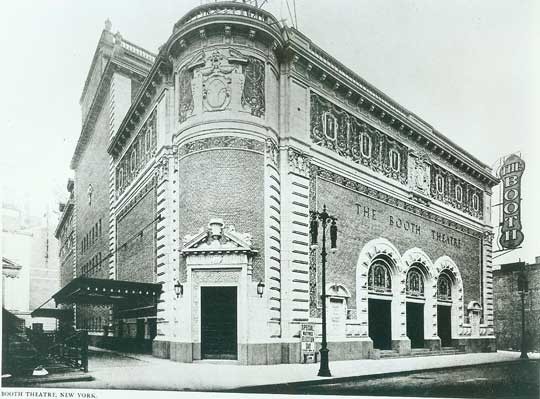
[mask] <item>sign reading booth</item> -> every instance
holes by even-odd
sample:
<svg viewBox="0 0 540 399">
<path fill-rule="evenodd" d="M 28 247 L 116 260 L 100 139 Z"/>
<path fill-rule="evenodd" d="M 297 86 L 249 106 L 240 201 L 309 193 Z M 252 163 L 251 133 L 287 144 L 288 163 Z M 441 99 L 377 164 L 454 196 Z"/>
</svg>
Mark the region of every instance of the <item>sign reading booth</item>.
<svg viewBox="0 0 540 399">
<path fill-rule="evenodd" d="M 522 232 L 521 215 L 521 179 L 525 166 L 525 162 L 518 156 L 512 153 L 504 162 L 499 172 L 499 175 L 502 181 L 502 214 L 501 233 L 499 238 L 499 242 L 502 248 L 509 249 L 515 249 L 523 242 L 524 236 Z"/>
</svg>

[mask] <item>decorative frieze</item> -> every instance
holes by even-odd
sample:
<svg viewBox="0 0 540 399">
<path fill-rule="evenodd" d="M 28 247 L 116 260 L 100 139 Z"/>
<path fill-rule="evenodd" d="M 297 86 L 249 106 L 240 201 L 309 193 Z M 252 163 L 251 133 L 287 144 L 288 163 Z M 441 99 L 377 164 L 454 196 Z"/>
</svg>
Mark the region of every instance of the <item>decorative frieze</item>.
<svg viewBox="0 0 540 399">
<path fill-rule="evenodd" d="M 265 148 L 265 143 L 254 139 L 232 136 L 214 136 L 192 141 L 181 145 L 178 150 L 178 157 L 181 158 L 190 154 L 197 152 L 214 149 L 221 149 L 225 148 L 230 149 L 237 149 L 248 150 L 264 154 Z"/>
<path fill-rule="evenodd" d="M 430 193 L 431 197 L 440 201 L 472 216 L 477 218 L 482 219 L 483 215 L 483 191 L 477 187 L 456 176 L 456 175 L 438 165 L 431 165 L 430 178 Z"/>
<path fill-rule="evenodd" d="M 402 184 L 407 184 L 408 176 L 408 148 L 403 144 L 330 102 L 315 93 L 311 93 L 311 122 L 310 133 L 312 141 L 316 144 L 329 149 L 354 162 L 366 166 L 375 172 L 398 181 Z"/>
<path fill-rule="evenodd" d="M 154 157 L 157 145 L 156 113 L 155 110 L 144 124 L 124 155 L 116 165 L 116 196 L 121 195 L 130 184 L 138 175 L 150 159 Z"/>
</svg>

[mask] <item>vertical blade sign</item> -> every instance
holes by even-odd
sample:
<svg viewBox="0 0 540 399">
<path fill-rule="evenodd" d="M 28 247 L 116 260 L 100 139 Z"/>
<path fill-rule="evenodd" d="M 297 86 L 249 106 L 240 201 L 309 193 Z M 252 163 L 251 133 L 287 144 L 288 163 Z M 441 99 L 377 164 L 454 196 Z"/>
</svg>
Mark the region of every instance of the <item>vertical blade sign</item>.
<svg viewBox="0 0 540 399">
<path fill-rule="evenodd" d="M 525 162 L 518 156 L 512 153 L 504 162 L 499 172 L 499 175 L 502 181 L 503 200 L 502 205 L 503 207 L 501 229 L 501 233 L 499 238 L 499 242 L 502 248 L 509 249 L 515 249 L 523 242 L 524 236 L 522 232 L 521 215 L 521 180 L 525 167 Z"/>
</svg>

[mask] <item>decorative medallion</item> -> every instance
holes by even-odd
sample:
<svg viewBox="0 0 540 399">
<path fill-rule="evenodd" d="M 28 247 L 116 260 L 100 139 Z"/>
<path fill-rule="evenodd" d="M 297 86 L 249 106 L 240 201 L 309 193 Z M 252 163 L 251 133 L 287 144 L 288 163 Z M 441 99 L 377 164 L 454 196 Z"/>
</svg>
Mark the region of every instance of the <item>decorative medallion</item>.
<svg viewBox="0 0 540 399">
<path fill-rule="evenodd" d="M 430 166 L 431 164 L 427 155 L 425 152 L 420 152 L 412 151 L 409 155 L 409 183 L 411 190 L 415 191 L 427 196 L 430 196 Z"/>
</svg>

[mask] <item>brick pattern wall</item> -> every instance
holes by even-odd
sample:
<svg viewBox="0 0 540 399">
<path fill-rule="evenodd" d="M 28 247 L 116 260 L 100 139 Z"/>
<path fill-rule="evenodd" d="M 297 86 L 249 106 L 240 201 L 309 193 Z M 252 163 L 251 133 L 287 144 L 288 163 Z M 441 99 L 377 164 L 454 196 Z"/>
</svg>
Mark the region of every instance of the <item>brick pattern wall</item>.
<svg viewBox="0 0 540 399">
<path fill-rule="evenodd" d="M 195 233 L 202 227 L 206 228 L 211 218 L 222 218 L 226 226 L 234 225 L 237 232 L 250 233 L 253 237 L 253 247 L 259 252 L 253 261 L 253 280 L 264 280 L 264 155 L 250 150 L 234 149 L 216 149 L 190 153 L 179 159 L 179 176 L 178 211 L 181 216 L 179 220 L 179 238 Z M 180 277 L 183 282 L 186 278 L 185 259 L 180 258 Z"/>
<path fill-rule="evenodd" d="M 497 338 L 497 348 L 500 350 L 520 350 L 521 340 L 521 299 L 517 291 L 517 281 L 520 271 L 507 271 L 503 270 L 498 270 L 493 272 L 494 290 L 495 333 Z M 529 293 L 525 298 L 525 311 L 527 347 L 529 351 L 540 351 L 540 264 L 526 266 L 526 273 L 529 284 Z"/>
<path fill-rule="evenodd" d="M 117 280 L 145 282 L 155 282 L 155 253 L 156 249 L 155 242 L 156 222 L 156 194 L 155 189 L 151 189 L 134 204 L 128 204 L 131 208 L 128 210 L 121 210 L 122 215 L 117 217 L 117 247 L 116 258 Z"/>
<path fill-rule="evenodd" d="M 75 195 L 74 218 L 76 226 L 76 276 L 80 276 L 82 272 L 82 267 L 101 251 L 103 260 L 109 253 L 109 243 L 106 226 L 109 219 L 109 157 L 107 151 L 107 147 L 109 143 L 109 131 L 110 115 L 108 107 L 103 106 L 95 124 L 93 134 L 89 136 L 89 140 L 75 172 Z M 76 323 L 78 327 L 85 325 L 85 320 L 100 317 L 104 317 L 107 312 L 104 308 L 86 308 L 83 312 L 81 307 L 77 305 L 76 314 Z M 102 233 L 89 248 L 82 252 L 81 242 L 98 220 L 102 219 Z M 108 272 L 107 267 L 103 267 L 91 277 L 108 278 Z M 92 184 L 92 201 L 89 203 L 88 188 Z M 107 95 L 103 104 L 108 104 L 111 95 Z"/>
</svg>

